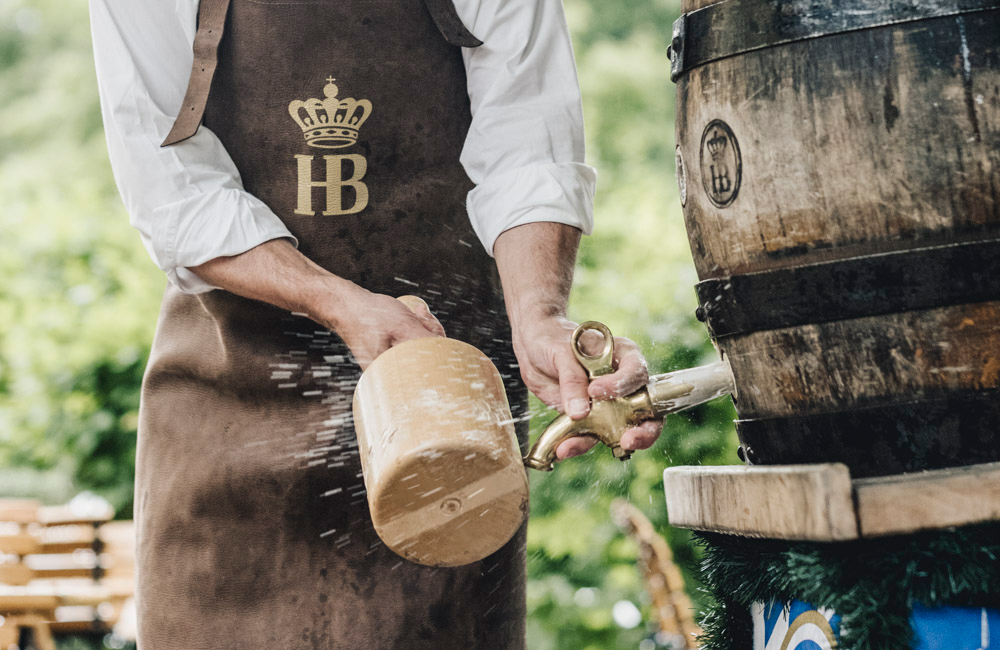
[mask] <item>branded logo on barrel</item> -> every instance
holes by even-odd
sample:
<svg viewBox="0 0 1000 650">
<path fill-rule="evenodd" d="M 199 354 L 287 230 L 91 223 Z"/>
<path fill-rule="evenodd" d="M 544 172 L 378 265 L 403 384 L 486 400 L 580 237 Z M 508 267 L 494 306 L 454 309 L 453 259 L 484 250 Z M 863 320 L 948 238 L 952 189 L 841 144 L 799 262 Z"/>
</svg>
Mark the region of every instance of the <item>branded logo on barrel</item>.
<svg viewBox="0 0 1000 650">
<path fill-rule="evenodd" d="M 316 163 L 316 156 L 296 154 L 298 177 L 298 198 L 295 214 L 313 216 L 317 214 L 313 204 L 313 188 L 324 188 L 325 206 L 321 214 L 328 216 L 356 214 L 368 206 L 368 187 L 362 180 L 367 172 L 367 160 L 359 154 L 328 154 L 322 156 L 322 163 Z M 323 149 L 338 149 L 353 146 L 357 141 L 360 129 L 372 113 L 372 104 L 368 99 L 339 98 L 339 88 L 331 74 L 323 90 L 324 99 L 293 100 L 288 106 L 289 114 L 299 127 L 308 146 Z"/>
<path fill-rule="evenodd" d="M 731 204 L 736 198 L 740 188 L 742 168 L 740 149 L 735 136 L 729 126 L 721 120 L 712 120 L 703 131 L 701 146 L 701 172 L 704 189 L 713 205 L 723 208 Z"/>
</svg>

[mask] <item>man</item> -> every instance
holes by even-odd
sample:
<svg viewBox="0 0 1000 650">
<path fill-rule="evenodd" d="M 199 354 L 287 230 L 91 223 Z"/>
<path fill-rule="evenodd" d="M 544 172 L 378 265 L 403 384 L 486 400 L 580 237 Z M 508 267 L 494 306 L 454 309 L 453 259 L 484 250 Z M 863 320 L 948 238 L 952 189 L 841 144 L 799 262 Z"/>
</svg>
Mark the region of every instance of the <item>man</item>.
<svg viewBox="0 0 1000 650">
<path fill-rule="evenodd" d="M 480 563 L 450 570 L 406 563 L 379 544 L 368 517 L 348 404 L 360 369 L 389 347 L 413 338 L 448 334 L 484 349 L 504 374 L 513 411 L 525 421 L 527 402 L 515 370 L 542 401 L 577 418 L 587 415 L 591 401 L 632 392 L 647 380 L 644 361 L 632 342 L 617 340 L 618 372 L 590 383 L 571 353 L 565 310 L 580 233 L 590 231 L 594 171 L 583 163 L 582 115 L 570 43 L 559 0 L 331 0 L 146 0 L 91 0 L 95 55 L 111 160 L 126 206 L 152 257 L 170 278 L 143 387 L 136 486 L 139 633 L 142 650 L 230 648 L 428 649 L 524 647 L 524 529 L 504 549 Z M 650 421 L 625 434 L 623 447 L 637 449 L 652 445 L 663 423 Z M 412 313 L 393 297 L 408 292 L 427 300 L 432 310 Z M 575 439 L 559 447 L 561 458 L 583 453 L 593 441 Z"/>
</svg>

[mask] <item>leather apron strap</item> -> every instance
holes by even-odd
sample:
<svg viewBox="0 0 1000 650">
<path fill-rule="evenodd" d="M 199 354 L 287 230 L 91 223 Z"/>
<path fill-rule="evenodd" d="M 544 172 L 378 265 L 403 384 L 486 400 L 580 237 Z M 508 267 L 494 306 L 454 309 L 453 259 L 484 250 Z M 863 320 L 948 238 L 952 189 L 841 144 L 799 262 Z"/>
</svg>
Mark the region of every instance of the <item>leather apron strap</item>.
<svg viewBox="0 0 1000 650">
<path fill-rule="evenodd" d="M 166 147 L 190 138 L 196 133 L 202 121 L 212 82 L 218 62 L 218 48 L 223 36 L 226 19 L 231 0 L 200 0 L 198 27 L 193 44 L 194 58 L 188 85 L 180 111 L 169 133 L 160 147 Z M 424 0 L 436 26 L 447 42 L 457 47 L 474 48 L 483 44 L 462 23 L 451 0 Z"/>
<path fill-rule="evenodd" d="M 452 0 L 424 0 L 426 5 L 436 25 L 448 43 L 457 47 L 470 48 L 478 47 L 484 43 L 471 33 L 460 20 Z"/>
<path fill-rule="evenodd" d="M 186 140 L 196 133 L 202 120 L 218 60 L 218 48 L 222 38 L 230 0 L 201 0 L 199 9 L 198 26 L 193 45 L 194 58 L 188 86 L 180 111 L 169 134 L 160 146 L 165 147 Z"/>
</svg>

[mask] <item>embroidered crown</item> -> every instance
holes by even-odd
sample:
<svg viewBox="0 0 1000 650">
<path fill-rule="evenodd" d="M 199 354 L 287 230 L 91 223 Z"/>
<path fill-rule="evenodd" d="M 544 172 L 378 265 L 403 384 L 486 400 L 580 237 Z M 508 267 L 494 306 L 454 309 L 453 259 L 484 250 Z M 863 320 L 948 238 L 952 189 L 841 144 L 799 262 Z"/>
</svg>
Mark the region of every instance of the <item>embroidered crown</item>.
<svg viewBox="0 0 1000 650">
<path fill-rule="evenodd" d="M 356 143 L 360 128 L 372 113 L 372 104 L 368 99 L 338 98 L 339 88 L 334 84 L 335 78 L 327 77 L 327 84 L 324 88 L 325 99 L 293 100 L 289 105 L 289 112 L 291 116 L 301 128 L 308 145 L 320 148 L 341 148 Z"/>
</svg>

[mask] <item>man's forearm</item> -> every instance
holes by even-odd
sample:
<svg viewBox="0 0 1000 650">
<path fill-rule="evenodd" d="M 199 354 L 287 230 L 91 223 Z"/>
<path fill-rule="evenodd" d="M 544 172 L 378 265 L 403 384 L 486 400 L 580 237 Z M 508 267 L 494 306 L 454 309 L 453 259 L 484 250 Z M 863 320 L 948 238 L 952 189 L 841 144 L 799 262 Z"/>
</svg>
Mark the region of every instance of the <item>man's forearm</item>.
<svg viewBox="0 0 1000 650">
<path fill-rule="evenodd" d="M 348 346 L 363 369 L 389 347 L 410 339 L 445 335 L 443 327 L 423 304 L 410 308 L 390 296 L 372 293 L 352 282 L 327 271 L 307 258 L 285 240 L 272 240 L 237 256 L 217 258 L 190 269 L 205 281 L 235 294 L 269 303 L 292 312 L 302 313 L 323 326 L 335 331 Z"/>
<path fill-rule="evenodd" d="M 494 253 L 503 286 L 508 315 L 515 330 L 522 329 L 525 319 L 538 319 L 565 316 L 581 234 L 578 228 L 558 223 L 541 222 L 522 225 L 506 231 L 495 241 Z"/>
<path fill-rule="evenodd" d="M 217 258 L 190 269 L 206 282 L 238 295 L 262 301 L 293 312 L 303 313 L 320 322 L 327 322 L 332 314 L 338 313 L 345 294 L 351 289 L 351 283 L 327 271 L 310 260 L 285 240 L 270 240 L 238 256 Z M 321 304 L 325 313 L 315 313 Z"/>
</svg>

